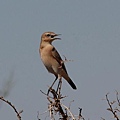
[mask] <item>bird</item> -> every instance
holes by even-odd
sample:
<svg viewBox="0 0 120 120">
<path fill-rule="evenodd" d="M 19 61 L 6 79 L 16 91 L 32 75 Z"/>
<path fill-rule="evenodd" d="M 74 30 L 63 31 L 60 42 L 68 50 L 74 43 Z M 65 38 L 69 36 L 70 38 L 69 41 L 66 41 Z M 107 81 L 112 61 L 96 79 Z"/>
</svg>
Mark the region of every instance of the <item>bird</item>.
<svg viewBox="0 0 120 120">
<path fill-rule="evenodd" d="M 62 78 L 63 77 L 70 85 L 73 89 L 77 89 L 76 85 L 73 82 L 69 76 L 67 72 L 66 68 L 62 59 L 55 47 L 52 44 L 52 42 L 56 40 L 60 40 L 62 39 L 56 36 L 58 36 L 62 34 L 57 34 L 53 32 L 45 32 L 41 35 L 41 39 L 39 51 L 41 59 L 44 65 L 48 71 L 49 72 L 55 75 L 56 78 L 55 79 L 54 83 L 51 85 L 53 85 L 58 78 Z"/>
</svg>

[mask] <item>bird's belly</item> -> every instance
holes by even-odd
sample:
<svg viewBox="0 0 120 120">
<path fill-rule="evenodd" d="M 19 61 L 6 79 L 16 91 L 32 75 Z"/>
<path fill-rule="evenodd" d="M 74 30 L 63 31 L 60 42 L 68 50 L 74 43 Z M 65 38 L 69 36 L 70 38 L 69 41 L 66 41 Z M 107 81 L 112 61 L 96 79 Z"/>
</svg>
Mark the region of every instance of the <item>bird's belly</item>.
<svg viewBox="0 0 120 120">
<path fill-rule="evenodd" d="M 59 69 L 60 66 L 58 62 L 54 59 L 52 59 L 52 58 L 48 56 L 44 56 L 43 58 L 42 56 L 42 60 L 45 66 L 49 72 L 55 74 L 56 76 L 59 72 L 60 68 Z"/>
</svg>

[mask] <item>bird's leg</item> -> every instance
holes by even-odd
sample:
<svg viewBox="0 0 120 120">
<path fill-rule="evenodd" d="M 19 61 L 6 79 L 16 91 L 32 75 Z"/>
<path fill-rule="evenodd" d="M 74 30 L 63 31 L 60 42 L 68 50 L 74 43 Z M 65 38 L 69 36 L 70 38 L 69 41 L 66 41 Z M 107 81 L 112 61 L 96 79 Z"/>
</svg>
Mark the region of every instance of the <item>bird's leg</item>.
<svg viewBox="0 0 120 120">
<path fill-rule="evenodd" d="M 48 95 L 51 89 L 55 83 L 58 78 L 57 75 L 54 81 L 50 87 L 49 88 L 47 94 Z"/>
<path fill-rule="evenodd" d="M 61 88 L 62 84 L 62 78 L 60 77 L 57 89 L 56 93 L 59 93 L 57 94 L 60 95 Z M 58 95 L 58 99 L 59 97 Z"/>
</svg>

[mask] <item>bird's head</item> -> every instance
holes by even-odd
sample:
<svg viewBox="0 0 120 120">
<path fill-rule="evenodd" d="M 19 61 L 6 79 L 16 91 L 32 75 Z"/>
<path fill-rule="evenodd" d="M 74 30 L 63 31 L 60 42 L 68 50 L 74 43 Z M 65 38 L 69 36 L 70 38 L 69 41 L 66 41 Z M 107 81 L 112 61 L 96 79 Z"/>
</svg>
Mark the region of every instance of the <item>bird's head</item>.
<svg viewBox="0 0 120 120">
<path fill-rule="evenodd" d="M 46 32 L 42 34 L 41 39 L 42 43 L 44 41 L 45 42 L 49 42 L 50 43 L 55 40 L 60 40 L 62 38 L 55 37 L 61 34 L 57 34 L 53 32 Z"/>
</svg>

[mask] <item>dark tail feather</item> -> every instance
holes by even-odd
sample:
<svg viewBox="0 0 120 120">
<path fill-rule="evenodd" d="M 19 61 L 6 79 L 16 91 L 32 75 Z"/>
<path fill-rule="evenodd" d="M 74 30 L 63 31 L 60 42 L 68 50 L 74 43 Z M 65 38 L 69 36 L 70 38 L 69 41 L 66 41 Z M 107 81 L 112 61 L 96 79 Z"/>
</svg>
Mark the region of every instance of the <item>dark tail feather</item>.
<svg viewBox="0 0 120 120">
<path fill-rule="evenodd" d="M 77 89 L 76 85 L 75 85 L 71 79 L 67 80 L 67 81 L 73 89 Z"/>
</svg>

